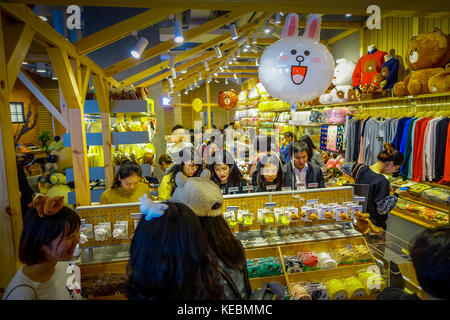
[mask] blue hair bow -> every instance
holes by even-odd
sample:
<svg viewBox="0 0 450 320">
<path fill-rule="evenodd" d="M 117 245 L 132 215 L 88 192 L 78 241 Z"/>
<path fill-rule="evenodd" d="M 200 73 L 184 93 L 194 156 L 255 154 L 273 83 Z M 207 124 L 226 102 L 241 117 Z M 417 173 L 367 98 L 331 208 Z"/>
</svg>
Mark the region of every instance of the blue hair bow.
<svg viewBox="0 0 450 320">
<path fill-rule="evenodd" d="M 149 198 L 147 194 L 144 194 L 143 197 L 139 198 L 140 202 L 141 202 L 140 206 L 140 210 L 145 217 L 145 221 L 149 221 L 153 218 L 156 218 L 161 216 L 165 213 L 164 212 L 168 207 L 168 205 L 163 203 L 155 203 Z"/>
</svg>

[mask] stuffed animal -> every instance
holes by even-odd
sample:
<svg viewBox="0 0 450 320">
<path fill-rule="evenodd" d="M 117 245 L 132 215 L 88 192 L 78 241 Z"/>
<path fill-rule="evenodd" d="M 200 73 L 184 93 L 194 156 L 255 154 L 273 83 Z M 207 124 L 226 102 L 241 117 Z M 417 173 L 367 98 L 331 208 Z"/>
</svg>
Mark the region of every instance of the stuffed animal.
<svg viewBox="0 0 450 320">
<path fill-rule="evenodd" d="M 450 40 L 449 36 L 444 34 L 436 27 L 434 32 L 423 33 L 413 37 L 410 42 L 405 58 L 407 64 L 412 73 L 406 77 L 403 81 L 397 82 L 394 86 L 394 92 L 395 96 L 417 95 L 430 93 L 428 83 L 430 78 L 442 72 L 445 65 L 449 62 L 450 56 Z"/>
<path fill-rule="evenodd" d="M 210 216 L 214 217 L 222 214 L 223 195 L 220 189 L 210 178 L 210 174 L 209 170 L 204 170 L 200 176 L 201 177 L 192 177 L 188 178 L 184 174 L 180 172 L 176 175 L 175 180 L 177 187 L 172 197 L 169 201 L 182 202 L 192 209 L 197 216 Z"/>
<path fill-rule="evenodd" d="M 145 100 L 148 94 L 148 92 L 146 88 L 144 87 L 137 87 L 136 90 L 136 95 L 137 95 L 139 99 L 144 100 Z"/>
<path fill-rule="evenodd" d="M 383 231 L 383 229 L 374 225 L 369 218 L 371 214 L 367 213 L 362 213 L 358 211 L 355 211 L 354 216 L 356 220 L 356 224 L 354 225 L 354 229 L 361 233 L 363 235 L 364 235 L 370 232 L 374 234 L 381 234 Z"/>
<path fill-rule="evenodd" d="M 382 89 L 385 87 L 386 83 L 385 77 L 382 73 L 378 73 L 374 75 L 370 85 L 365 85 L 362 90 L 362 99 L 365 100 L 374 99 L 379 98 L 385 96 L 385 91 Z"/>
<path fill-rule="evenodd" d="M 321 104 L 331 104 L 344 102 L 348 101 L 348 92 L 352 87 L 352 75 L 355 67 L 354 63 L 344 58 L 336 60 L 337 65 L 334 70 L 333 78 L 332 83 L 335 87 L 328 93 L 322 94 L 319 99 Z"/>
<path fill-rule="evenodd" d="M 448 65 L 447 63 L 445 70 L 431 77 L 428 82 L 428 88 L 430 92 L 435 93 L 442 92 L 446 92 L 450 91 L 450 62 Z"/>
<path fill-rule="evenodd" d="M 219 94 L 218 99 L 218 103 L 219 107 L 228 110 L 235 108 L 237 104 L 238 98 L 236 94 L 234 89 L 227 91 L 221 91 Z"/>
</svg>

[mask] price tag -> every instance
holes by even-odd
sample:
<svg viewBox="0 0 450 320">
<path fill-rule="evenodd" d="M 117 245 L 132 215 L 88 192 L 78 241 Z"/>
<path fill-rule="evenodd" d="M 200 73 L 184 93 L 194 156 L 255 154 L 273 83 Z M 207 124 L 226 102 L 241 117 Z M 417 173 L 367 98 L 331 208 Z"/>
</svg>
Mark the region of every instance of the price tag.
<svg viewBox="0 0 450 320">
<path fill-rule="evenodd" d="M 227 206 L 226 209 L 228 211 L 237 211 L 239 207 L 237 206 Z"/>
<path fill-rule="evenodd" d="M 252 192 L 253 190 L 253 186 L 243 186 L 243 191 Z"/>
<path fill-rule="evenodd" d="M 290 191 L 293 189 L 290 187 L 282 187 L 282 191 Z"/>
<path fill-rule="evenodd" d="M 354 196 L 353 199 L 353 201 L 358 202 L 365 202 L 366 200 L 366 198 L 364 197 L 358 196 Z"/>
<path fill-rule="evenodd" d="M 331 187 L 334 185 L 332 183 L 328 182 L 324 183 L 324 186 L 327 187 Z"/>
<path fill-rule="evenodd" d="M 235 192 L 239 192 L 239 187 L 230 187 L 228 190 L 229 193 Z"/>
<path fill-rule="evenodd" d="M 308 186 L 308 188 L 317 188 L 318 187 L 318 183 L 309 183 Z"/>
<path fill-rule="evenodd" d="M 317 199 L 309 199 L 311 200 L 307 200 L 307 204 L 308 206 L 313 204 L 317 204 L 319 200 Z"/>
<path fill-rule="evenodd" d="M 301 183 L 297 183 L 299 184 L 296 184 L 296 190 L 304 190 L 305 189 L 305 185 Z"/>
<path fill-rule="evenodd" d="M 267 185 L 266 188 L 268 190 L 275 190 L 276 189 L 276 185 Z"/>
<path fill-rule="evenodd" d="M 264 205 L 264 206 L 269 208 L 274 207 L 276 207 L 276 202 L 266 202 Z"/>
</svg>

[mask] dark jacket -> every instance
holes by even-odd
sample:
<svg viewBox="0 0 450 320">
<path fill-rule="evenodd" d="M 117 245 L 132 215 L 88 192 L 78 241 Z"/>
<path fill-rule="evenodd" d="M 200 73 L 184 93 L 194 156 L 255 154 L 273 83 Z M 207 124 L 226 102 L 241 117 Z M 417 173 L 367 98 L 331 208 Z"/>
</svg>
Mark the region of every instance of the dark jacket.
<svg viewBox="0 0 450 320">
<path fill-rule="evenodd" d="M 320 167 L 308 161 L 308 168 L 306 176 L 306 188 L 313 188 L 310 184 L 314 183 L 318 184 L 317 188 L 324 188 L 324 181 L 322 171 Z M 293 188 L 291 190 L 295 190 L 296 179 L 293 167 L 293 163 L 291 161 L 282 166 L 284 186 Z"/>
</svg>

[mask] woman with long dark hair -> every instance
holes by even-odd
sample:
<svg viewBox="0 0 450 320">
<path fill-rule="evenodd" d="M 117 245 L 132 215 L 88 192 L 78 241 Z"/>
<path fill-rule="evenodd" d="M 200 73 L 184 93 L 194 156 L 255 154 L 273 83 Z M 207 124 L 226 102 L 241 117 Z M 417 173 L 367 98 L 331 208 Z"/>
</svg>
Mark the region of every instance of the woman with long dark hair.
<svg viewBox="0 0 450 320">
<path fill-rule="evenodd" d="M 224 150 L 218 150 L 212 154 L 212 156 L 207 158 L 207 166 L 211 174 L 211 180 L 215 182 L 222 190 L 224 194 L 229 194 L 230 192 L 229 188 L 238 188 L 238 191 L 233 191 L 232 193 L 237 193 L 242 192 L 242 186 L 248 185 L 243 178 L 241 173 L 232 155 L 228 151 Z"/>
<path fill-rule="evenodd" d="M 174 155 L 178 156 L 174 159 L 174 164 L 169 168 L 166 174 L 162 179 L 161 183 L 158 189 L 158 199 L 162 201 L 170 199 L 174 192 L 177 187 L 175 180 L 175 178 L 178 172 L 182 172 L 185 176 L 190 177 L 199 177 L 203 169 L 203 165 L 201 157 L 193 148 L 185 148 L 177 154 Z"/>
<path fill-rule="evenodd" d="M 115 178 L 112 186 L 103 193 L 100 199 L 100 204 L 126 203 L 133 202 L 139 202 L 139 198 L 150 192 L 149 187 L 146 183 L 142 182 L 142 167 L 137 163 L 126 159 L 120 166 Z"/>
<path fill-rule="evenodd" d="M 282 187 L 284 186 L 283 182 L 283 178 L 282 165 L 280 158 L 274 153 L 270 153 L 262 155 L 258 162 L 256 169 L 257 171 L 257 183 L 256 192 L 275 191 L 281 191 Z M 269 185 L 274 186 L 272 189 Z"/>
<path fill-rule="evenodd" d="M 173 202 L 163 202 L 167 207 L 160 216 L 149 221 L 143 215 L 136 229 L 130 247 L 130 259 L 127 267 L 128 275 L 126 286 L 126 297 L 131 300 L 214 300 L 222 298 L 223 288 L 221 281 L 218 259 L 210 247 L 199 222 L 192 210 L 183 203 Z"/>
<path fill-rule="evenodd" d="M 324 176 L 326 176 L 327 171 L 324 163 L 323 158 L 319 150 L 314 144 L 311 139 L 309 135 L 304 135 L 298 140 L 301 142 L 305 142 L 308 147 L 308 153 L 307 151 L 308 156 L 308 160 L 312 163 L 318 165 L 321 169 Z"/>
</svg>

